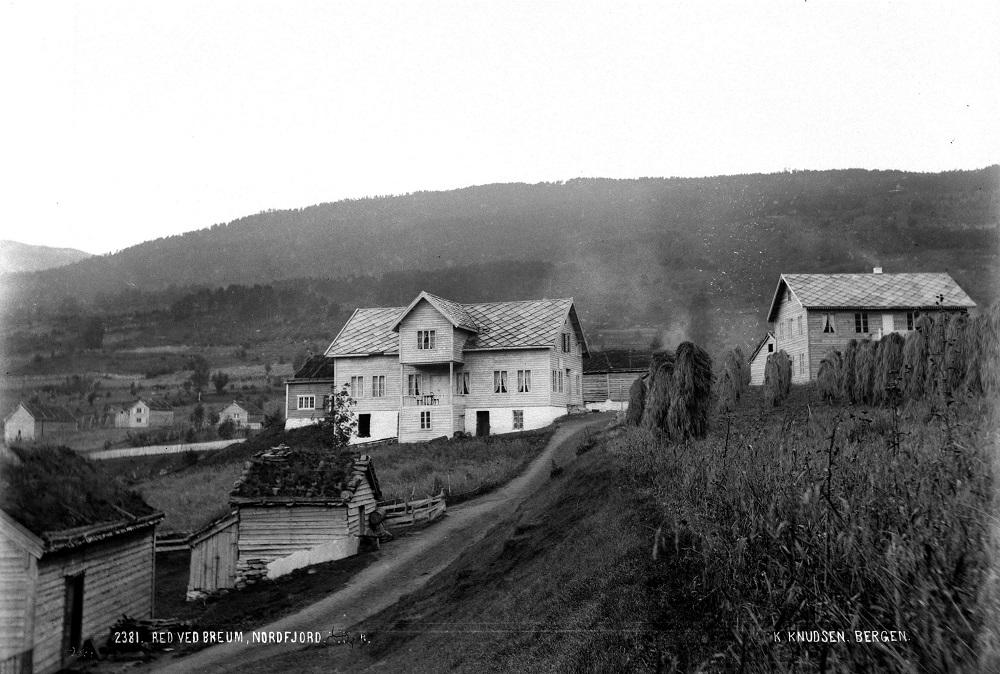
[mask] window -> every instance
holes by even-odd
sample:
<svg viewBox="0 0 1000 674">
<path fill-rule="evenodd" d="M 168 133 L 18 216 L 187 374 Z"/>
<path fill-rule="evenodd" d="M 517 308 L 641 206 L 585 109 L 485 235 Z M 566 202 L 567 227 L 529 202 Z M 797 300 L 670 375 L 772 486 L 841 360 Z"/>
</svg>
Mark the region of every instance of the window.
<svg viewBox="0 0 1000 674">
<path fill-rule="evenodd" d="M 803 325 L 802 316 L 798 316 L 797 318 L 797 322 L 798 334 L 799 336 L 803 335 Z"/>
<path fill-rule="evenodd" d="M 523 393 L 530 392 L 531 386 L 531 370 L 517 370 L 517 378 L 518 392 Z"/>
<path fill-rule="evenodd" d="M 823 333 L 828 334 L 832 334 L 836 332 L 835 327 L 835 315 L 832 313 L 824 314 L 823 322 L 824 326 L 823 329 Z"/>
<path fill-rule="evenodd" d="M 790 339 L 793 335 L 793 319 L 788 317 L 787 321 L 786 332 L 786 336 Z"/>
<path fill-rule="evenodd" d="M 768 353 L 773 353 L 774 351 L 774 345 L 773 343 L 769 343 L 768 346 Z"/>
<path fill-rule="evenodd" d="M 805 373 L 805 368 L 804 353 L 799 353 L 798 356 L 799 374 L 802 375 Z"/>
<path fill-rule="evenodd" d="M 421 375 L 417 374 L 411 374 L 407 376 L 407 394 L 412 397 L 421 395 Z"/>
<path fill-rule="evenodd" d="M 137 423 L 141 423 L 142 422 L 142 418 L 141 417 L 137 417 L 136 420 Z"/>
<path fill-rule="evenodd" d="M 417 330 L 417 349 L 424 350 L 431 350 L 435 349 L 435 331 L 433 330 L 425 331 L 427 330 Z"/>
<path fill-rule="evenodd" d="M 919 316 L 919 311 L 910 311 L 906 313 L 906 330 L 914 330 L 916 321 Z"/>
<path fill-rule="evenodd" d="M 572 395 L 572 388 L 571 381 L 572 383 L 571 374 L 571 370 L 567 368 L 565 372 L 565 382 L 566 390 L 567 394 Z"/>
<path fill-rule="evenodd" d="M 513 429 L 520 430 L 524 428 L 524 423 L 523 410 L 513 410 Z"/>
<path fill-rule="evenodd" d="M 297 398 L 297 409 L 315 409 L 315 396 L 311 395 L 298 395 Z"/>
<path fill-rule="evenodd" d="M 552 392 L 558 392 L 557 383 L 557 371 L 552 369 L 551 374 L 551 388 Z"/>
<path fill-rule="evenodd" d="M 385 397 L 385 375 L 380 376 L 373 376 L 372 378 L 371 397 Z"/>
<path fill-rule="evenodd" d="M 571 338 L 570 334 L 565 333 L 561 335 L 562 339 L 562 351 L 567 353 L 571 352 Z"/>
<path fill-rule="evenodd" d="M 468 394 L 470 391 L 470 372 L 455 372 L 455 393 L 461 395 Z"/>
<path fill-rule="evenodd" d="M 855 315 L 855 333 L 869 333 L 868 318 L 868 312 L 857 312 Z"/>
<path fill-rule="evenodd" d="M 576 389 L 577 393 L 582 391 L 581 386 L 581 375 L 577 373 L 576 378 Z"/>
<path fill-rule="evenodd" d="M 552 392 L 563 392 L 563 374 L 561 370 L 552 370 Z"/>
<path fill-rule="evenodd" d="M 351 396 L 356 399 L 363 397 L 364 391 L 363 383 L 364 379 L 362 376 L 352 376 L 350 379 L 350 386 Z"/>
<path fill-rule="evenodd" d="M 494 371 L 494 393 L 508 393 L 507 382 L 507 371 Z"/>
<path fill-rule="evenodd" d="M 420 426 L 421 430 L 426 430 L 431 429 L 431 411 L 422 411 L 420 414 Z"/>
</svg>

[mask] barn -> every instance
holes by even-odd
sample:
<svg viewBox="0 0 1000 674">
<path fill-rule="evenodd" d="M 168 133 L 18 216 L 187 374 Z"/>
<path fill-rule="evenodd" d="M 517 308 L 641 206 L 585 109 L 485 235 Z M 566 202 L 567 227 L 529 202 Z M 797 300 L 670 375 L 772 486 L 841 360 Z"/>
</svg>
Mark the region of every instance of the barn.
<svg viewBox="0 0 1000 674">
<path fill-rule="evenodd" d="M 97 646 L 104 646 L 110 628 L 124 614 L 139 619 L 152 617 L 154 606 L 155 527 L 164 515 L 147 505 L 137 494 L 119 489 L 89 462 L 66 447 L 29 449 L 14 448 L 0 475 L 0 630 L 0 671 L 52 672 L 71 665 L 89 639 Z"/>
<path fill-rule="evenodd" d="M 233 512 L 194 534 L 189 540 L 192 549 L 188 593 L 209 592 L 228 587 L 241 587 L 263 578 L 275 578 L 302 567 L 351 556 L 357 553 L 361 537 L 369 534 L 368 517 L 374 511 L 381 494 L 371 458 L 333 450 L 309 448 L 294 449 L 281 445 L 254 456 L 229 497 Z"/>
<path fill-rule="evenodd" d="M 47 405 L 36 402 L 30 402 L 20 401 L 10 415 L 4 421 L 4 439 L 6 444 L 57 439 L 61 435 L 77 430 L 77 421 L 71 412 L 63 407 Z"/>
<path fill-rule="evenodd" d="M 611 409 L 622 410 L 626 408 L 629 398 L 629 390 L 635 380 L 639 378 L 648 371 L 651 358 L 651 353 L 628 350 L 608 350 L 600 352 L 592 352 L 583 363 L 583 401 L 588 408 L 606 410 Z"/>
<path fill-rule="evenodd" d="M 751 374 L 750 385 L 758 386 L 763 385 L 766 362 L 768 356 L 775 351 L 775 337 L 772 332 L 768 332 L 765 336 L 758 344 L 751 354 L 749 362 Z"/>
</svg>

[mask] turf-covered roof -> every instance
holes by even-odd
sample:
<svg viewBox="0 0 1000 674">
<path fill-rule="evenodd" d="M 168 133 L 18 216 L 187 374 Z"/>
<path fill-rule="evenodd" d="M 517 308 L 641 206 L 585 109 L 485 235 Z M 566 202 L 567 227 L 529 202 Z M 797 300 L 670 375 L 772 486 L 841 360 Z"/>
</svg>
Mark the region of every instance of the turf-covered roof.
<svg viewBox="0 0 1000 674">
<path fill-rule="evenodd" d="M 652 357 L 652 353 L 620 349 L 595 352 L 591 352 L 583 362 L 583 370 L 585 374 L 594 373 L 643 371 L 648 369 Z"/>
<path fill-rule="evenodd" d="M 583 351 L 587 352 L 586 341 L 571 298 L 464 304 L 421 293 L 411 306 L 421 300 L 427 300 L 440 311 L 457 327 L 472 333 L 464 346 L 465 350 L 543 347 L 552 345 L 568 317 L 581 343 Z M 398 354 L 398 334 L 394 329 L 410 307 L 357 309 L 325 352 L 329 357 L 365 354 Z"/>
<path fill-rule="evenodd" d="M 50 550 L 68 547 L 152 524 L 162 518 L 162 514 L 146 503 L 138 493 L 125 489 L 112 477 L 102 471 L 94 464 L 67 447 L 38 446 L 29 448 L 11 447 L 14 460 L 0 461 L 0 508 L 24 527 L 44 541 Z"/>
<path fill-rule="evenodd" d="M 324 355 L 320 354 L 309 357 L 306 361 L 294 374 L 292 379 L 332 379 L 334 376 L 334 360 Z"/>
<path fill-rule="evenodd" d="M 330 503 L 341 503 L 349 501 L 360 484 L 367 477 L 378 500 L 381 496 L 370 458 L 365 456 L 359 458 L 347 450 L 334 450 L 317 447 L 291 448 L 283 444 L 257 453 L 249 462 L 230 495 L 234 503 L 256 502 L 305 503 L 321 502 Z"/>
</svg>

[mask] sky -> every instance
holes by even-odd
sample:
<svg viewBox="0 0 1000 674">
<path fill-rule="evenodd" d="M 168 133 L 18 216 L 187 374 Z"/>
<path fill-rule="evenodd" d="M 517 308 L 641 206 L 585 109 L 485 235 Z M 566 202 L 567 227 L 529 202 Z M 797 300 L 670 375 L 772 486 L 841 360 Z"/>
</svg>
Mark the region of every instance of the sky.
<svg viewBox="0 0 1000 674">
<path fill-rule="evenodd" d="M 1000 2 L 773 1 L 767 2 L 359 2 L 52 2 L 0 0 L 0 69 L 5 92 L 0 107 L 0 238 L 102 253 L 274 208 L 294 208 L 343 199 L 502 182 L 543 182 L 585 177 L 701 176 L 801 169 L 858 168 L 928 171 L 980 168 L 1000 161 Z"/>
</svg>

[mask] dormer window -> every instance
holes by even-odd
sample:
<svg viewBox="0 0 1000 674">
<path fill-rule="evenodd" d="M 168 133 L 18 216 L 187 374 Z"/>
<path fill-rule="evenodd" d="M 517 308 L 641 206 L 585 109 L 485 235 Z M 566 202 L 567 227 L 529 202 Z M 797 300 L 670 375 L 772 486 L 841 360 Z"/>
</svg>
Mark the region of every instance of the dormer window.
<svg viewBox="0 0 1000 674">
<path fill-rule="evenodd" d="M 417 349 L 422 350 L 431 350 L 435 349 L 435 330 L 417 330 Z"/>
</svg>

